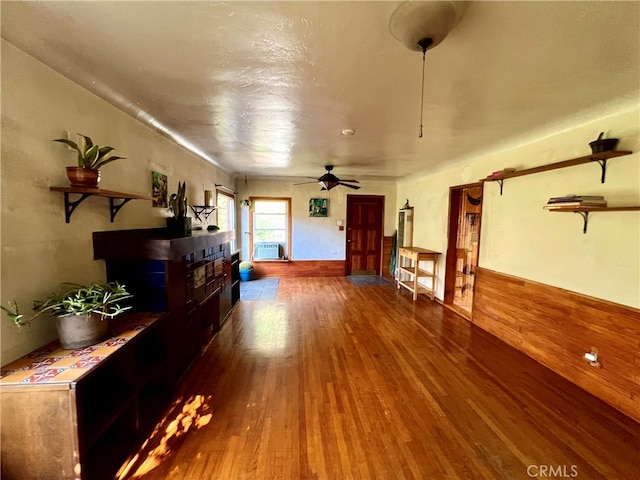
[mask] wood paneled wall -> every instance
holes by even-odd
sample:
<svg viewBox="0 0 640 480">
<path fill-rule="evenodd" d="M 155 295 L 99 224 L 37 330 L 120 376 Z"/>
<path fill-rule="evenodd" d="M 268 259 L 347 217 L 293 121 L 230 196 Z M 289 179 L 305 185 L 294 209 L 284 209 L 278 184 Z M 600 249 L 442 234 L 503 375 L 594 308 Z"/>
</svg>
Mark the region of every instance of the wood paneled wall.
<svg viewBox="0 0 640 480">
<path fill-rule="evenodd" d="M 345 260 L 293 260 L 288 262 L 278 261 L 263 261 L 265 262 L 254 261 L 254 277 L 258 278 L 265 277 L 320 277 L 345 276 Z M 389 265 L 392 246 L 392 236 L 384 236 L 383 241 L 382 274 L 386 277 L 391 278 L 391 273 L 389 270 Z"/>
<path fill-rule="evenodd" d="M 267 261 L 262 262 L 254 261 L 254 277 L 322 277 L 345 276 L 345 260 L 293 260 L 291 261 L 275 261 L 271 262 Z"/>
<path fill-rule="evenodd" d="M 393 242 L 393 236 L 383 236 L 383 245 L 382 268 L 382 277 L 392 278 L 392 273 L 389 268 L 390 264 L 390 260 Z"/>
<path fill-rule="evenodd" d="M 632 308 L 531 281 L 481 268 L 477 272 L 473 313 L 473 323 L 520 350 L 557 373 L 613 406 L 637 421 L 640 421 L 640 311 Z M 597 348 L 601 368 L 591 366 L 583 357 L 593 347 Z"/>
</svg>

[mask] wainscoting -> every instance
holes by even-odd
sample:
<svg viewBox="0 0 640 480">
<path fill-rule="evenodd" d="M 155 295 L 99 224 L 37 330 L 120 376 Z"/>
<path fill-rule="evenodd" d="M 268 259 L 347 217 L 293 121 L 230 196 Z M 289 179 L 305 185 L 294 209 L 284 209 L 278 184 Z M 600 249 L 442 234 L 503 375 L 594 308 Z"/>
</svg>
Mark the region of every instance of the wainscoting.
<svg viewBox="0 0 640 480">
<path fill-rule="evenodd" d="M 632 308 L 478 267 L 475 292 L 473 323 L 528 355 L 557 373 L 618 409 L 637 421 L 640 421 L 640 311 Z M 585 352 L 589 352 L 593 346 L 597 349 L 601 368 L 591 366 L 584 358 Z"/>
<path fill-rule="evenodd" d="M 333 277 L 345 275 L 345 260 L 292 260 L 290 261 L 254 261 L 254 271 L 253 276 L 257 278 L 266 277 Z M 392 247 L 392 236 L 383 237 L 382 273 L 384 277 L 392 278 L 392 274 L 389 270 L 389 266 Z"/>
<path fill-rule="evenodd" d="M 254 277 L 258 278 L 263 277 L 332 277 L 345 275 L 345 260 L 293 260 L 291 261 L 254 261 Z"/>
<path fill-rule="evenodd" d="M 389 278 L 393 278 L 393 272 L 390 272 L 390 260 L 392 251 L 393 241 L 393 236 L 384 236 L 383 239 L 383 243 L 382 276 Z"/>
</svg>

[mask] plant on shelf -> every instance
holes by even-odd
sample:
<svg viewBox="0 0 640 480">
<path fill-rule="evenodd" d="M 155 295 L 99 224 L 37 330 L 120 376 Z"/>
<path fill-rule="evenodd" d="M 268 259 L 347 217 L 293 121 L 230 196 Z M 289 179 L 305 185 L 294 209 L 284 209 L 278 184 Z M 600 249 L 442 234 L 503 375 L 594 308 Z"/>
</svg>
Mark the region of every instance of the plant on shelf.
<svg viewBox="0 0 640 480">
<path fill-rule="evenodd" d="M 82 348 L 96 343 L 108 333 L 109 324 L 106 320 L 121 314 L 131 308 L 121 302 L 133 298 L 122 284 L 116 283 L 94 282 L 87 285 L 83 285 L 71 283 L 63 283 L 60 289 L 52 293 L 43 301 L 35 300 L 33 309 L 36 313 L 29 318 L 20 313 L 18 305 L 15 301 L 9 303 L 9 307 L 0 306 L 18 328 L 27 325 L 38 316 L 45 314 L 55 317 L 61 346 L 68 349 Z"/>
<path fill-rule="evenodd" d="M 252 279 L 253 269 L 253 265 L 251 261 L 244 261 L 240 262 L 239 267 L 240 279 L 243 281 L 249 281 Z"/>
<path fill-rule="evenodd" d="M 113 155 L 114 148 L 110 146 L 103 146 L 95 145 L 90 137 L 77 133 L 78 143 L 68 139 L 56 139 L 52 141 L 63 143 L 73 150 L 77 151 L 77 166 L 67 167 L 67 175 L 70 181 L 72 187 L 82 187 L 97 188 L 100 178 L 100 168 L 113 161 L 126 158 Z"/>
<path fill-rule="evenodd" d="M 169 209 L 172 213 L 173 217 L 167 217 L 167 227 L 172 232 L 184 236 L 190 235 L 192 230 L 191 223 L 191 218 L 187 216 L 186 182 L 179 183 L 178 184 L 178 191 L 170 196 L 169 201 Z"/>
</svg>

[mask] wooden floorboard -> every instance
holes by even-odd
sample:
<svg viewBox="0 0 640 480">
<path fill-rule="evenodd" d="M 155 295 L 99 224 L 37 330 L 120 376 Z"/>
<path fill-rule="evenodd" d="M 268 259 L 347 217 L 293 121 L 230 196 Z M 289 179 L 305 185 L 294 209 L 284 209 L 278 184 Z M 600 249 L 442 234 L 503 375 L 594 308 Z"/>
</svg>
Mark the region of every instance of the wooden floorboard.
<svg viewBox="0 0 640 480">
<path fill-rule="evenodd" d="M 167 479 L 345 480 L 446 479 L 523 479 L 531 478 L 640 479 L 640 425 L 501 341 L 422 295 L 413 303 L 408 293 L 389 286 L 355 286 L 343 277 L 328 278 L 281 278 L 276 301 L 242 301 L 197 365 L 189 373 L 170 414 L 120 478 Z"/>
</svg>

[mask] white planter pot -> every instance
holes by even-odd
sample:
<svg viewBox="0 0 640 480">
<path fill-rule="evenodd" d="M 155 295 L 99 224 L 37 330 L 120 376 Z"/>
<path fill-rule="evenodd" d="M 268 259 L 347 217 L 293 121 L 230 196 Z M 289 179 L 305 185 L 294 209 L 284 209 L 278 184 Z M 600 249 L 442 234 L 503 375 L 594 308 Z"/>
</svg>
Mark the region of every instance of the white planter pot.
<svg viewBox="0 0 640 480">
<path fill-rule="evenodd" d="M 56 318 L 56 325 L 60 342 L 63 349 L 77 349 L 86 347 L 97 343 L 106 336 L 109 328 L 109 321 L 106 319 L 102 321 L 100 315 L 94 314 L 89 314 L 85 315 L 74 315 Z"/>
</svg>

